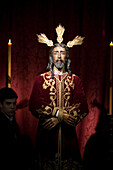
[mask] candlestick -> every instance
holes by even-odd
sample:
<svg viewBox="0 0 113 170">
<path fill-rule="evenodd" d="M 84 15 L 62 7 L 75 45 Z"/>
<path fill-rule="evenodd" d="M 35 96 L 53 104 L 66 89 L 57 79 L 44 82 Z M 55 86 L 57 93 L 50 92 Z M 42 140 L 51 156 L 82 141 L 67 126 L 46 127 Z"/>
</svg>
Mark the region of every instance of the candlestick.
<svg viewBox="0 0 113 170">
<path fill-rule="evenodd" d="M 112 115 L 112 53 L 113 43 L 111 40 L 110 47 L 110 83 L 109 96 L 109 115 Z"/>
<path fill-rule="evenodd" d="M 8 87 L 11 88 L 11 48 L 12 42 L 11 44 L 11 39 L 9 39 L 8 46 L 8 82 L 7 80 L 8 84 Z"/>
</svg>

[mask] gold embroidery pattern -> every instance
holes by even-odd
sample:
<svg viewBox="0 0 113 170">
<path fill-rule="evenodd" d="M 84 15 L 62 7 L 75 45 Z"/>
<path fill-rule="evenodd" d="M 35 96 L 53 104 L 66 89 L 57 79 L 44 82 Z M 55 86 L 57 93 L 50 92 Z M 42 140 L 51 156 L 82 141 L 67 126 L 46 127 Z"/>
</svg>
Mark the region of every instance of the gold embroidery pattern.
<svg viewBox="0 0 113 170">
<path fill-rule="evenodd" d="M 56 102 L 55 104 L 56 96 L 56 90 L 54 84 L 55 86 L 55 80 L 53 79 L 51 79 L 51 75 L 46 75 L 46 73 L 45 73 L 43 74 L 42 75 L 44 79 L 43 88 L 44 89 L 48 89 L 46 88 L 50 87 L 50 94 L 49 92 L 51 102 L 50 105 L 54 105 L 52 106 L 56 107 Z"/>
<path fill-rule="evenodd" d="M 43 115 L 43 116 L 48 115 L 50 115 L 52 112 L 52 108 L 50 106 L 46 106 L 45 109 L 43 104 L 41 107 L 42 108 L 37 109 L 36 111 L 38 112 L 39 116 L 39 117 Z"/>
<path fill-rule="evenodd" d="M 66 75 L 61 81 L 56 77 L 55 76 L 56 80 L 59 80 L 57 81 L 62 82 L 64 79 L 64 83 L 66 87 L 65 86 L 64 93 L 64 105 L 63 109 L 65 110 L 66 109 L 68 114 L 72 114 L 74 116 L 78 116 L 79 112 L 80 114 L 80 108 L 79 110 L 81 103 L 78 103 L 71 106 L 70 105 L 69 101 L 71 93 L 70 94 L 71 88 L 74 89 L 74 81 L 73 83 L 75 75 L 73 74 L 72 76 Z M 42 113 L 48 115 L 52 114 L 53 110 L 51 107 L 52 105 L 54 109 L 56 106 L 57 108 L 56 104 L 55 100 L 56 100 L 57 93 L 56 92 L 55 83 L 55 79 L 51 79 L 51 75 L 45 73 L 43 74 L 42 74 L 44 81 L 43 85 L 43 89 L 48 89 L 46 88 L 50 87 L 50 97 L 51 102 L 48 107 L 47 105 L 44 109 L 44 106 L 42 106 L 42 108 L 36 111 L 38 111 L 41 115 Z"/>
<path fill-rule="evenodd" d="M 81 103 L 75 103 L 77 104 L 73 104 L 73 105 L 68 107 L 67 110 L 68 113 L 73 115 L 74 116 L 78 116 L 78 114 L 80 111 L 79 106 L 80 108 Z"/>
<path fill-rule="evenodd" d="M 73 82 L 75 75 L 74 74 L 71 76 L 68 75 L 65 81 L 65 84 L 66 86 L 64 90 L 64 94 L 65 106 L 63 107 L 69 107 L 70 91 L 70 87 L 74 89 L 74 83 Z"/>
<path fill-rule="evenodd" d="M 56 80 L 56 84 L 57 94 L 57 105 L 58 107 L 62 107 L 63 109 L 64 105 L 64 83 L 63 79 L 64 81 L 68 74 L 69 73 L 67 73 L 61 76 L 61 80 L 60 80 L 58 75 L 55 76 Z"/>
<path fill-rule="evenodd" d="M 52 81 L 51 76 L 50 75 L 46 75 L 46 73 L 40 75 L 43 76 L 44 81 L 43 85 L 43 89 L 47 89 L 50 85 L 51 87 L 53 83 L 55 84 L 56 83 Z"/>
</svg>

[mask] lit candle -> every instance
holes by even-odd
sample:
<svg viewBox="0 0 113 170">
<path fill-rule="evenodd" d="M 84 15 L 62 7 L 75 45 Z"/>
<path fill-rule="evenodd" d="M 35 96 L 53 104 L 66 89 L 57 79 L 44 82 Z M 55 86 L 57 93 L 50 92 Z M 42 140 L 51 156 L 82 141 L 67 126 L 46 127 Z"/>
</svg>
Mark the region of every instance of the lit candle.
<svg viewBox="0 0 113 170">
<path fill-rule="evenodd" d="M 11 39 L 9 39 L 8 46 L 8 82 L 7 80 L 8 84 L 8 87 L 11 88 L 11 48 L 12 42 L 11 44 Z"/>
<path fill-rule="evenodd" d="M 111 46 L 113 46 L 113 42 L 111 40 L 110 45 Z"/>
<path fill-rule="evenodd" d="M 109 115 L 112 115 L 112 53 L 113 43 L 111 40 L 110 47 L 110 83 L 109 96 Z"/>
</svg>

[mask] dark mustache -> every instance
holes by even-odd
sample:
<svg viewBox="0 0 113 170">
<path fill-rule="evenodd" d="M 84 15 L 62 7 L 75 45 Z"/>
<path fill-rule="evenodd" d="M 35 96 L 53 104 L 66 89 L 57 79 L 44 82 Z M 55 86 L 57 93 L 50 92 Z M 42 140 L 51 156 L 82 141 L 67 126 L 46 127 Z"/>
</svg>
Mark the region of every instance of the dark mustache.
<svg viewBox="0 0 113 170">
<path fill-rule="evenodd" d="M 62 62 L 64 61 L 60 58 L 59 57 L 56 61 L 55 59 L 55 62 L 61 61 Z"/>
</svg>

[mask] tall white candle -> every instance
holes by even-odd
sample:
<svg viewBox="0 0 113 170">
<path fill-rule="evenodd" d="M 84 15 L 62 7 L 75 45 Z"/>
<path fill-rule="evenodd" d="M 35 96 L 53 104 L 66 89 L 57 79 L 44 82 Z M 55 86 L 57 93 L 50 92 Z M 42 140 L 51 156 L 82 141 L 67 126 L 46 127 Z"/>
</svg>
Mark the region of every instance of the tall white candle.
<svg viewBox="0 0 113 170">
<path fill-rule="evenodd" d="M 112 61 L 113 63 L 112 58 L 112 54 L 113 46 L 113 42 L 111 42 L 110 45 L 110 83 L 109 96 L 109 115 L 112 115 L 112 75 L 113 71 L 112 68 L 113 70 L 112 65 Z"/>
<path fill-rule="evenodd" d="M 11 48 L 12 42 L 11 44 L 11 39 L 9 39 L 8 46 L 8 82 L 7 80 L 8 84 L 8 87 L 11 88 Z"/>
</svg>

